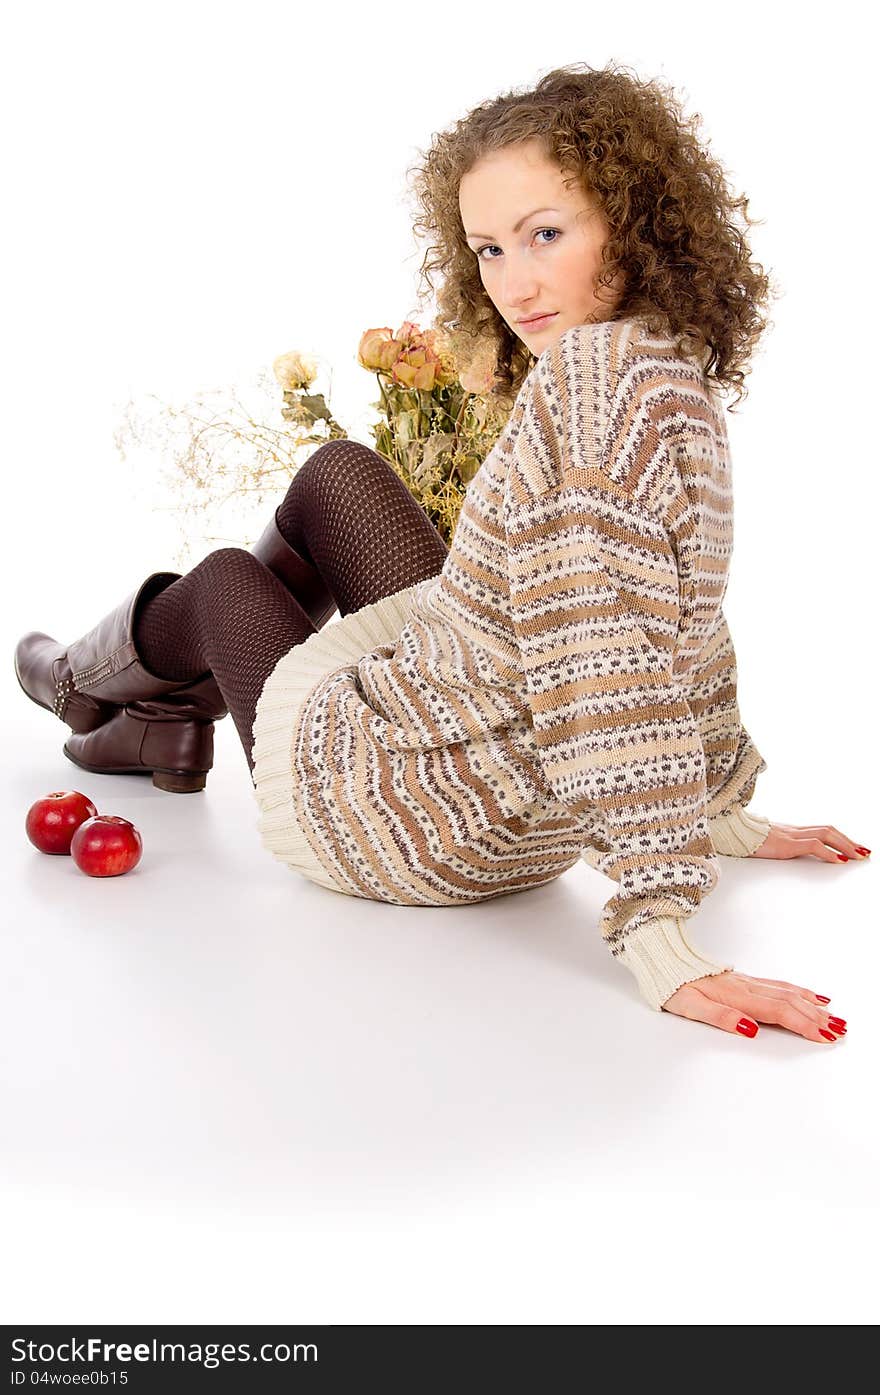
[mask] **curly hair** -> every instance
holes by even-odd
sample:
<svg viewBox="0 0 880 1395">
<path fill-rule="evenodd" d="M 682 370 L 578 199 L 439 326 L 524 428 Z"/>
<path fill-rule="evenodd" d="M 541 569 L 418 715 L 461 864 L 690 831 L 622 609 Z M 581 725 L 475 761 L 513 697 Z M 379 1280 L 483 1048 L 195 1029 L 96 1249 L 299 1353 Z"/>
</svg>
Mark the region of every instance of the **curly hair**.
<svg viewBox="0 0 880 1395">
<path fill-rule="evenodd" d="M 610 63 L 598 70 L 579 63 L 547 72 L 532 90 L 507 92 L 476 107 L 447 131 L 435 135 L 420 164 L 407 170 L 419 209 L 412 228 L 432 239 L 420 267 L 419 301 L 435 291 L 431 272 L 442 274 L 434 324 L 466 362 L 476 343 L 495 352 L 495 399 L 509 406 L 536 359 L 499 314 L 482 285 L 478 263 L 465 239 L 458 199 L 460 180 L 484 154 L 536 138 L 565 174 L 579 180 L 585 193 L 599 200 L 611 231 L 594 284 L 594 294 L 613 284 L 624 287 L 607 319 L 643 316 L 651 333 L 664 333 L 676 339 L 677 352 L 702 359 L 704 380 L 745 395 L 743 383 L 751 353 L 769 321 L 759 313 L 771 293 L 771 280 L 752 258 L 744 230 L 737 225 L 737 212 L 748 227 L 761 222 L 748 216 L 748 198 L 732 194 L 724 170 L 698 139 L 699 113 L 686 122 L 672 89 L 659 81 L 642 81 L 624 65 Z"/>
</svg>

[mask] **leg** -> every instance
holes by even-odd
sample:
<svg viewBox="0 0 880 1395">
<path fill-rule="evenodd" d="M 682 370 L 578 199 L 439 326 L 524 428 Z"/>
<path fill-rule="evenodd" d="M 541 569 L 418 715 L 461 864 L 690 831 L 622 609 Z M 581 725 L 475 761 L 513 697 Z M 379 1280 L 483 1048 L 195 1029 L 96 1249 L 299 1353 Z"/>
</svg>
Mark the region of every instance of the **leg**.
<svg viewBox="0 0 880 1395">
<path fill-rule="evenodd" d="M 313 453 L 297 473 L 276 513 L 278 526 L 287 542 L 318 570 L 343 616 L 440 572 L 449 549 L 400 478 L 378 453 L 358 442 L 330 441 Z M 210 669 L 235 722 L 252 773 L 252 729 L 258 699 L 266 678 L 280 657 L 315 631 L 314 623 L 279 579 L 249 552 L 228 547 L 210 554 L 185 576 L 151 599 L 138 615 L 134 639 L 145 665 L 158 676 L 185 682 Z"/>
<path fill-rule="evenodd" d="M 63 752 L 81 768 L 104 774 L 151 773 L 158 788 L 186 792 L 203 788 L 213 760 L 213 722 L 230 709 L 252 772 L 253 719 L 265 679 L 283 653 L 300 643 L 332 614 L 333 603 L 344 615 L 440 572 L 448 552 L 446 544 L 401 480 L 377 452 L 359 443 L 345 440 L 323 444 L 296 474 L 270 528 L 265 565 L 256 555 L 233 548 L 212 553 L 185 577 L 157 572 L 69 649 L 39 631 L 25 635 L 16 648 L 15 669 L 18 682 L 31 699 L 64 719 L 72 729 Z M 280 577 L 303 578 L 305 610 Z"/>
<path fill-rule="evenodd" d="M 358 442 L 337 439 L 318 448 L 298 470 L 277 513 L 278 526 L 287 541 L 318 569 L 342 616 L 440 572 L 448 552 L 445 541 L 397 474 L 377 452 Z"/>
<path fill-rule="evenodd" d="M 135 640 L 145 665 L 161 677 L 186 682 L 210 670 L 230 711 L 253 775 L 252 744 L 257 702 L 267 677 L 281 656 L 315 632 L 315 626 L 284 586 L 259 560 L 243 549 L 223 548 L 213 552 L 146 605 L 138 618 Z"/>
</svg>

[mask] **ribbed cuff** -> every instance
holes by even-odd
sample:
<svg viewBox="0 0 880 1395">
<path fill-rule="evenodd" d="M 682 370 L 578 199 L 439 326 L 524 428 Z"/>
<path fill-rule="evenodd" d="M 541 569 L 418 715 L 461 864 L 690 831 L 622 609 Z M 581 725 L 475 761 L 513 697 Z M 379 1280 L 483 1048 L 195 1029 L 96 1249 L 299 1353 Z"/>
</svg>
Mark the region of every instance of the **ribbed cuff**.
<svg viewBox="0 0 880 1395">
<path fill-rule="evenodd" d="M 637 980 L 641 994 L 653 1009 L 660 1011 L 664 1002 L 681 986 L 700 977 L 718 974 L 733 969 L 733 964 L 722 965 L 708 959 L 690 944 L 684 931 L 686 917 L 658 916 L 640 925 L 626 936 L 620 958 Z"/>
<path fill-rule="evenodd" d="M 714 849 L 717 854 L 736 857 L 749 857 L 762 845 L 769 833 L 771 826 L 770 821 L 736 804 L 730 811 L 708 818 L 709 830 Z"/>
</svg>

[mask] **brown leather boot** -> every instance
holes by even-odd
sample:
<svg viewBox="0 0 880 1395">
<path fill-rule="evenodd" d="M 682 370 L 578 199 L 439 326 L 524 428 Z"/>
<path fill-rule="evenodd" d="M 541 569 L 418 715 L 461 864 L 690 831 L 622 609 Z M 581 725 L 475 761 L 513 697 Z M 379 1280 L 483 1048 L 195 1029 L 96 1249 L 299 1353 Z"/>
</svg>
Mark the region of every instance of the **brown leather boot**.
<svg viewBox="0 0 880 1395">
<path fill-rule="evenodd" d="M 29 632 L 18 642 L 14 659 L 15 672 L 19 685 L 29 698 L 67 723 L 74 732 L 86 733 L 106 722 L 116 710 L 115 705 L 100 701 L 86 694 L 80 694 L 75 691 L 64 645 L 41 632 Z"/>
<path fill-rule="evenodd" d="M 71 735 L 63 747 L 64 754 L 79 767 L 92 773 L 109 774 L 151 774 L 154 786 L 169 792 L 196 792 L 203 789 L 213 764 L 214 740 L 214 722 L 228 714 L 228 708 L 212 674 L 157 699 L 132 702 L 118 708 L 103 725 L 88 733 Z"/>
<path fill-rule="evenodd" d="M 63 752 L 76 764 L 93 773 L 152 773 L 154 786 L 170 792 L 189 792 L 203 789 L 213 762 L 213 721 L 228 714 L 228 708 L 211 674 L 159 697 L 128 702 L 95 730 L 69 737 Z M 334 599 L 315 567 L 287 542 L 277 524 L 277 511 L 251 551 L 285 585 L 309 616 L 319 630 L 337 609 Z"/>
<path fill-rule="evenodd" d="M 187 683 L 159 678 L 144 667 L 134 645 L 135 622 L 142 606 L 182 575 L 176 572 L 154 572 L 91 631 L 65 648 L 43 633 L 31 632 L 20 640 L 15 652 L 15 670 L 19 683 L 31 699 L 67 721 L 74 731 L 62 750 L 75 764 L 94 773 L 151 773 L 155 786 L 181 793 L 203 789 L 213 760 L 213 721 L 228 714 L 226 704 L 211 672 Z"/>
<path fill-rule="evenodd" d="M 203 789 L 213 762 L 213 722 L 229 714 L 224 698 L 211 673 L 185 684 L 155 678 L 141 665 L 133 642 L 136 614 L 147 601 L 180 577 L 181 573 L 155 573 L 91 634 L 68 649 L 36 631 L 24 637 L 16 651 L 16 674 L 27 695 L 67 721 L 74 731 L 62 750 L 80 768 L 100 774 L 152 774 L 154 786 L 172 792 L 193 792 Z M 277 526 L 277 511 L 251 551 L 288 588 L 319 629 L 332 616 L 337 606 L 316 568 L 288 543 Z M 100 661 L 90 662 L 89 645 L 96 646 Z M 69 661 L 72 653 L 80 671 L 74 673 Z M 123 701 L 121 693 L 128 692 L 132 700 Z"/>
<path fill-rule="evenodd" d="M 287 542 L 278 526 L 276 513 L 250 551 L 278 577 L 309 616 L 316 628 L 320 630 L 336 611 L 336 604 L 330 591 L 317 569 Z"/>
</svg>

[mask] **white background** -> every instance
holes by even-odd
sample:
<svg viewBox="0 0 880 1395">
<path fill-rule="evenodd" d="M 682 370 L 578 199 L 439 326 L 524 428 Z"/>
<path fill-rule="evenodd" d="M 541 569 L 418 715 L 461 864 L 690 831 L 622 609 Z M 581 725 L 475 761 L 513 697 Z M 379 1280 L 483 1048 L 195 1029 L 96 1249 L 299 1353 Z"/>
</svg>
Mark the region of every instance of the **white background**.
<svg viewBox="0 0 880 1395">
<path fill-rule="evenodd" d="M 777 821 L 829 823 L 876 850 L 876 234 L 876 89 L 863 7 L 838 3 L 817 22 L 791 7 L 459 3 L 420 9 L 173 3 L 18 6 L 5 31 L 0 82 L 4 136 L 2 251 L 5 533 L 2 603 L 10 916 L 4 931 L 4 1321 L 876 1322 L 877 896 L 871 864 L 732 862 L 700 919 L 706 947 L 730 954 L 744 971 L 808 983 L 850 1021 L 850 1039 L 828 1050 L 768 1027 L 752 1042 L 646 1009 L 596 941 L 595 921 L 612 885 L 584 866 L 547 890 L 443 919 L 358 907 L 357 937 L 332 894 L 296 881 L 258 846 L 244 760 L 230 721 L 218 727 L 216 765 L 204 795 L 173 798 L 131 779 L 85 778 L 99 805 L 133 818 L 152 841 L 149 875 L 93 884 L 26 845 L 22 817 L 33 798 L 84 779 L 61 755 L 62 728 L 19 693 L 10 655 L 26 629 L 73 639 L 153 571 L 174 565 L 168 518 L 152 506 L 161 459 L 121 463 L 112 440 L 125 402 L 151 392 L 170 402 L 251 377 L 290 347 L 317 354 L 333 370 L 332 407 L 365 442 L 376 381 L 354 361 L 362 329 L 428 316 L 416 299 L 418 263 L 405 171 L 432 137 L 480 101 L 568 62 L 617 62 L 671 83 L 761 223 L 750 232 L 753 253 L 782 289 L 741 405 L 729 418 L 736 488 L 736 549 L 726 609 L 739 655 L 741 714 L 767 761 L 752 807 Z"/>
</svg>

